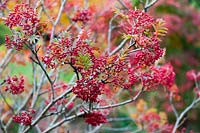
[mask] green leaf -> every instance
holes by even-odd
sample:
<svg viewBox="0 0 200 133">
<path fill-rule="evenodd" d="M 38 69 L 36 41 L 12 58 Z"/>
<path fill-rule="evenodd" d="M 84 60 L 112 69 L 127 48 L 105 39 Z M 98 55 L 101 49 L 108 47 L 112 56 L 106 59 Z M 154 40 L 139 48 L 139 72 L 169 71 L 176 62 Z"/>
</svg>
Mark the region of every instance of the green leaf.
<svg viewBox="0 0 200 133">
<path fill-rule="evenodd" d="M 82 68 L 88 69 L 92 64 L 91 60 L 89 55 L 87 54 L 83 55 L 85 54 L 79 54 L 79 56 L 77 58 L 76 66 L 77 65 L 80 67 L 84 67 Z"/>
<path fill-rule="evenodd" d="M 140 0 L 131 0 L 133 8 L 134 7 L 138 7 L 140 4 Z"/>
<path fill-rule="evenodd" d="M 30 63 L 25 63 L 25 65 L 23 65 L 15 63 L 9 63 L 8 67 L 9 69 L 10 70 L 11 70 L 10 76 L 14 76 L 15 75 L 20 76 L 18 75 L 23 75 L 27 77 L 29 82 L 32 82 L 33 81 L 32 70 L 32 64 Z"/>
<path fill-rule="evenodd" d="M 184 14 L 178 9 L 174 6 L 172 5 L 159 5 L 161 6 L 157 6 L 155 10 L 157 13 L 164 13 L 175 14 L 181 16 Z"/>
<path fill-rule="evenodd" d="M 40 36 L 38 35 L 33 34 L 33 35 L 30 36 L 28 40 L 30 43 L 30 44 L 34 44 L 39 41 Z"/>
<path fill-rule="evenodd" d="M 198 0 L 189 0 L 189 3 L 193 6 L 198 9 L 200 9 L 200 1 Z"/>
<path fill-rule="evenodd" d="M 10 28 L 5 25 L 6 24 L 0 23 L 0 45 L 4 44 L 5 42 L 5 35 L 12 35 L 12 33 L 10 29 L 8 29 Z"/>
<path fill-rule="evenodd" d="M 69 82 L 73 76 L 75 74 L 73 72 L 69 72 L 65 73 L 61 72 L 59 75 L 60 75 L 60 80 L 61 80 L 65 82 Z"/>
</svg>

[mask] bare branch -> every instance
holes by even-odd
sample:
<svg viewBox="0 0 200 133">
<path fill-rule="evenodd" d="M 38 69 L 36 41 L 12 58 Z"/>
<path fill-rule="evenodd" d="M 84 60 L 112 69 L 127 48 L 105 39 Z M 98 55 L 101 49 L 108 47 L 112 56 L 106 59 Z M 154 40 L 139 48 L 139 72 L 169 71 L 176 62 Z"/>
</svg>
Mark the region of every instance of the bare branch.
<svg viewBox="0 0 200 133">
<path fill-rule="evenodd" d="M 52 42 L 54 35 L 56 27 L 61 17 L 62 12 L 64 8 L 66 1 L 67 0 L 60 0 L 62 1 L 61 4 L 57 17 L 54 23 L 53 24 L 52 31 L 51 31 L 50 44 Z"/>
<path fill-rule="evenodd" d="M 129 9 L 122 0 L 118 0 L 118 1 L 127 11 Z"/>
<path fill-rule="evenodd" d="M 104 124 L 100 124 L 100 125 L 95 127 L 93 130 L 88 132 L 89 133 L 96 133 L 103 125 Z"/>
<path fill-rule="evenodd" d="M 7 131 L 1 119 L 0 122 L 0 127 L 3 133 L 7 133 Z"/>
<path fill-rule="evenodd" d="M 86 112 L 81 112 L 75 115 L 73 115 L 69 117 L 63 119 L 52 126 L 44 131 L 43 133 L 47 133 L 59 126 L 60 126 L 64 123 L 68 121 L 70 121 L 76 118 L 83 116 L 85 113 Z"/>
<path fill-rule="evenodd" d="M 153 6 L 158 0 L 153 0 L 149 3 L 150 2 L 146 2 L 144 9 L 145 12 L 147 12 L 149 8 Z"/>
<path fill-rule="evenodd" d="M 44 0 L 42 0 L 42 5 L 41 3 L 42 9 L 48 18 L 52 25 L 54 24 L 54 22 L 52 18 L 53 17 L 50 17 L 48 13 L 44 4 Z"/>
<path fill-rule="evenodd" d="M 119 45 L 118 47 L 117 47 L 109 54 L 110 56 L 115 54 L 122 49 L 125 45 L 128 39 L 124 39 Z"/>
<path fill-rule="evenodd" d="M 136 100 L 137 100 L 144 90 L 144 88 L 142 88 L 137 94 L 136 96 L 131 99 L 127 100 L 123 102 L 110 105 L 97 107 L 93 109 L 106 109 L 118 107 L 124 105 L 131 103 Z"/>
<path fill-rule="evenodd" d="M 170 93 L 170 99 L 169 97 L 170 103 L 170 104 L 174 113 L 176 117 L 177 120 L 178 117 L 178 113 L 173 103 L 173 99 L 172 101 L 173 96 L 173 92 Z"/>
<path fill-rule="evenodd" d="M 12 113 L 14 113 L 14 109 L 13 108 L 8 102 L 1 91 L 1 87 L 0 89 L 0 95 L 2 98 L 5 104 L 11 109 Z M 0 85 L 0 88 L 5 82 L 4 80 Z"/>
<path fill-rule="evenodd" d="M 40 67 L 44 73 L 48 80 L 51 86 L 52 97 L 51 97 L 53 101 L 55 99 L 54 86 L 53 87 L 54 83 L 51 79 L 49 75 L 41 62 L 38 56 L 38 52 L 37 54 L 38 50 L 37 48 L 37 50 L 32 48 L 29 48 L 34 56 L 35 56 L 35 59 L 37 63 Z"/>
<path fill-rule="evenodd" d="M 13 53 L 13 49 L 9 49 L 3 59 L 1 60 L 0 65 L 0 76 L 3 71 L 3 69 L 4 71 L 6 67 L 11 59 L 13 54 L 11 53 Z"/>
<path fill-rule="evenodd" d="M 40 114 L 32 123 L 30 127 L 26 128 L 24 132 L 26 132 L 30 130 L 31 126 L 33 126 L 37 124 L 43 117 L 49 109 L 51 107 L 59 100 L 61 99 L 68 94 L 71 93 L 72 89 L 71 87 L 70 89 L 66 90 L 63 94 L 59 96 L 48 104 L 43 110 Z"/>
<path fill-rule="evenodd" d="M 108 53 L 110 53 L 111 45 L 111 37 L 113 28 L 112 23 L 114 20 L 118 15 L 119 14 L 115 14 L 110 20 L 109 23 L 108 36 Z"/>
<path fill-rule="evenodd" d="M 33 89 L 32 89 L 25 100 L 24 101 L 21 106 L 17 109 L 16 114 L 20 112 L 26 105 L 30 99 L 33 93 Z M 12 120 L 14 119 L 10 118 L 7 123 L 6 126 L 6 130 L 12 122 Z"/>
<path fill-rule="evenodd" d="M 178 130 L 179 124 L 187 112 L 189 112 L 199 101 L 200 103 L 200 98 L 199 98 L 195 100 L 186 108 L 185 109 L 179 116 L 176 120 L 176 122 L 173 129 L 172 133 L 176 133 L 177 128 Z"/>
<path fill-rule="evenodd" d="M 31 104 L 31 108 L 33 108 L 36 102 L 38 95 L 37 91 L 38 92 L 37 90 L 38 88 L 37 83 L 36 70 L 36 66 L 33 62 L 32 64 L 33 78 L 33 99 Z"/>
</svg>

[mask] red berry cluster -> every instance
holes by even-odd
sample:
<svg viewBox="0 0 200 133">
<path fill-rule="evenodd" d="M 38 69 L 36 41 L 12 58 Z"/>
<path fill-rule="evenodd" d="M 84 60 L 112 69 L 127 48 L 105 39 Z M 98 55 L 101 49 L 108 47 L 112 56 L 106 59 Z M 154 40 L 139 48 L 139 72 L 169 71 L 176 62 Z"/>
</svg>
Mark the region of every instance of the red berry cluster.
<svg viewBox="0 0 200 133">
<path fill-rule="evenodd" d="M 19 35 L 21 34 L 13 34 L 15 35 L 11 36 L 6 35 L 5 38 L 5 42 L 6 42 L 5 46 L 9 49 L 13 48 L 13 46 L 16 50 L 20 51 L 23 47 L 24 43 L 28 40 L 27 39 L 21 36 Z"/>
<path fill-rule="evenodd" d="M 97 126 L 101 124 L 107 123 L 107 121 L 106 116 L 101 113 L 102 112 L 97 111 L 93 111 L 93 112 L 85 114 L 84 116 L 85 122 L 92 125 L 93 126 Z"/>
<path fill-rule="evenodd" d="M 10 12 L 8 18 L 7 16 L 5 24 L 13 31 L 13 35 L 11 36 L 6 35 L 5 42 L 6 40 L 6 46 L 7 48 L 11 48 L 15 47 L 17 51 L 18 50 L 21 50 L 24 44 L 28 41 L 28 37 L 36 33 L 36 30 L 39 24 L 39 20 L 37 17 L 37 15 L 34 9 L 32 8 L 27 4 L 19 4 L 15 6 L 14 10 Z"/>
<path fill-rule="evenodd" d="M 159 85 L 163 85 L 169 88 L 173 85 L 175 76 L 175 74 L 173 71 L 173 67 L 169 64 L 162 66 L 159 67 L 153 66 L 156 60 L 163 56 L 165 50 L 160 47 L 160 40 L 158 32 L 154 25 L 162 24 L 163 33 L 164 32 L 166 32 L 166 28 L 164 26 L 163 20 L 155 20 L 150 16 L 146 13 L 140 10 L 129 10 L 129 12 L 124 14 L 122 22 L 122 27 L 125 31 L 125 33 L 128 37 L 132 39 L 133 46 L 134 50 L 130 50 L 129 59 L 131 67 L 129 69 L 128 83 L 124 83 L 124 87 L 128 88 L 129 87 L 138 82 L 141 81 L 146 88 L 149 89 L 155 87 Z M 133 51 L 135 52 L 130 52 Z"/>
<path fill-rule="evenodd" d="M 175 74 L 173 70 L 173 66 L 172 68 L 171 64 L 164 64 L 166 65 L 156 67 L 154 66 L 150 67 L 150 72 L 146 72 L 141 75 L 142 77 L 142 79 L 141 79 L 144 86 L 148 89 L 150 89 L 159 85 L 162 85 L 168 88 L 172 87 L 173 83 L 174 85 Z"/>
<path fill-rule="evenodd" d="M 124 21 L 122 21 L 122 26 L 126 33 L 130 35 L 135 35 L 139 36 L 143 34 L 145 30 L 150 28 L 151 26 L 152 28 L 152 24 L 154 21 L 153 17 L 150 16 L 146 13 L 140 10 L 129 10 L 128 14 L 127 12 L 127 16 L 128 18 Z"/>
<path fill-rule="evenodd" d="M 91 19 L 91 15 L 92 15 L 91 11 L 86 9 L 87 10 L 80 10 L 82 11 L 78 10 L 76 14 L 72 19 L 72 21 L 77 22 L 83 22 L 81 23 L 85 24 Z"/>
<path fill-rule="evenodd" d="M 19 4 L 15 6 L 14 10 L 9 13 L 9 15 L 6 20 L 6 25 L 12 29 L 15 27 L 23 28 L 22 29 L 22 30 L 25 35 L 29 35 L 29 36 L 35 33 L 37 27 L 39 22 L 39 20 L 36 13 L 34 9 L 32 8 L 27 4 Z"/>
<path fill-rule="evenodd" d="M 32 118 L 31 114 L 35 112 L 23 111 L 22 112 L 18 114 L 13 116 L 13 121 L 17 123 L 24 124 L 22 125 L 27 126 L 31 125 L 32 121 L 33 118 Z"/>
<path fill-rule="evenodd" d="M 160 85 L 162 85 L 168 88 L 169 89 L 173 86 L 175 78 L 175 74 L 173 70 L 173 68 L 171 64 L 164 64 L 166 65 L 158 66 L 150 66 L 148 70 L 147 68 L 145 71 L 141 69 L 129 68 L 129 72 L 128 70 L 129 75 L 128 79 L 128 83 L 126 83 L 123 85 L 128 87 L 127 88 L 141 81 L 144 87 L 149 90 L 150 89 L 158 87 Z"/>
<path fill-rule="evenodd" d="M 21 94 L 24 90 L 24 77 L 22 76 L 19 78 L 16 76 L 12 77 L 10 77 L 5 80 L 6 82 L 7 87 L 6 85 L 6 91 L 8 91 L 14 95 L 19 94 Z"/>
<path fill-rule="evenodd" d="M 94 55 L 94 51 L 95 49 L 85 42 L 84 38 L 80 35 L 82 33 L 80 33 L 77 38 L 68 37 L 59 39 L 58 42 L 54 42 L 48 47 L 48 51 L 45 57 L 43 57 L 43 62 L 48 66 L 52 68 L 54 68 L 60 64 L 68 64 L 72 66 L 79 74 L 84 75 L 84 78 L 77 81 L 77 85 L 73 87 L 73 92 L 80 98 L 86 101 L 96 102 L 97 101 L 97 97 L 101 94 L 101 90 L 100 90 L 103 83 L 102 84 L 101 80 L 96 80 L 95 78 L 97 77 L 98 73 L 94 74 L 95 73 L 93 70 L 93 66 L 96 60 L 96 58 Z"/>
<path fill-rule="evenodd" d="M 117 86 L 122 86 L 122 85 L 125 80 L 125 76 L 121 76 L 123 70 L 124 72 L 126 68 L 126 63 L 119 59 L 117 55 L 109 57 L 110 56 L 105 55 L 105 56 L 96 57 L 94 56 L 90 56 L 91 64 L 91 66 L 87 69 L 82 69 L 81 70 L 79 66 L 78 69 L 81 75 L 84 75 L 84 77 L 78 81 L 77 80 L 77 85 L 74 87 L 72 91 L 80 98 L 85 101 L 95 102 L 99 101 L 97 99 L 100 94 L 104 93 L 103 90 L 104 84 L 108 84 L 107 83 Z"/>
<path fill-rule="evenodd" d="M 128 71 L 128 77 L 127 78 L 128 82 L 123 83 L 123 88 L 129 89 L 130 88 L 135 84 L 139 82 L 139 77 L 137 73 L 137 69 L 133 68 L 130 68 L 129 66 Z"/>
<path fill-rule="evenodd" d="M 167 68 L 167 65 L 157 69 L 154 67 L 149 68 L 149 66 L 152 66 L 158 58 L 159 59 L 163 54 L 164 50 L 159 47 L 160 40 L 157 35 L 155 35 L 153 31 L 149 30 L 152 28 L 152 24 L 156 23 L 151 16 L 141 11 L 138 10 L 134 11 L 128 11 L 128 20 L 125 20 L 124 29 L 131 27 L 126 25 L 133 22 L 138 23 L 133 27 L 134 32 L 128 32 L 133 38 L 135 42 L 134 48 L 140 48 L 140 50 L 131 54 L 126 51 L 119 54 L 108 56 L 107 54 L 99 56 L 95 56 L 96 48 L 88 44 L 89 37 L 88 33 L 83 30 L 79 33 L 77 37 L 71 37 L 71 34 L 66 34 L 69 36 L 60 38 L 49 45 L 47 54 L 43 58 L 43 62 L 49 67 L 54 68 L 61 64 L 70 64 L 76 73 L 78 79 L 75 85 L 72 90 L 78 97 L 85 101 L 98 102 L 98 96 L 104 93 L 103 90 L 104 84 L 109 84 L 113 86 L 113 88 L 117 87 L 126 88 L 131 88 L 131 86 L 137 82 L 142 82 L 145 87 L 148 88 L 154 87 L 160 85 L 160 84 L 169 87 L 173 85 L 174 75 L 172 67 Z M 144 66 L 148 66 L 148 71 L 144 71 Z M 128 61 L 127 59 L 128 55 L 130 57 Z M 132 49 L 129 47 L 128 51 Z"/>
<path fill-rule="evenodd" d="M 102 89 L 103 83 L 100 81 L 94 79 L 90 79 L 86 78 L 88 79 L 82 78 L 84 79 L 79 80 L 76 82 L 77 84 L 74 88 L 73 86 L 73 90 L 72 90 L 75 95 L 76 93 L 77 97 L 78 97 L 85 101 L 96 102 L 97 102 L 97 98 L 99 94 L 100 96 L 102 93 Z"/>
<path fill-rule="evenodd" d="M 70 38 L 70 37 L 68 38 L 62 38 L 57 41 L 54 42 L 49 45 L 47 49 L 48 52 L 47 53 L 42 59 L 45 64 L 50 68 L 54 68 L 56 67 L 56 63 L 58 63 L 62 64 L 66 62 L 69 62 L 71 57 L 70 57 L 72 49 L 73 50 L 72 46 L 74 41 L 74 38 Z"/>
<path fill-rule="evenodd" d="M 43 62 L 49 67 L 54 68 L 60 64 L 68 64 L 72 66 L 80 75 L 83 79 L 78 80 L 76 86 L 74 86 L 72 91 L 80 98 L 85 101 L 96 102 L 97 102 L 97 97 L 103 93 L 102 88 L 103 84 L 110 83 L 114 84 L 115 85 L 122 86 L 123 82 L 126 80 L 124 75 L 121 74 L 126 70 L 127 66 L 127 62 L 126 62 L 122 59 L 120 59 L 118 55 L 110 56 L 106 55 L 98 57 L 93 53 L 98 51 L 96 49 L 85 42 L 87 38 L 83 37 L 80 32 L 80 34 L 75 38 L 70 37 L 58 39 L 58 41 L 53 43 L 49 45 L 47 54 L 43 58 Z"/>
<path fill-rule="evenodd" d="M 77 38 L 69 37 L 57 39 L 59 40 L 50 44 L 47 49 L 48 51 L 46 55 L 42 58 L 43 61 L 48 67 L 52 68 L 54 68 L 58 65 L 56 64 L 70 64 L 77 67 L 77 69 L 82 68 L 82 69 L 86 67 L 84 62 L 82 62 L 85 58 L 92 59 L 94 58 L 93 50 L 89 44 L 88 44 L 78 36 Z"/>
<path fill-rule="evenodd" d="M 139 45 L 144 47 L 141 48 L 141 50 L 139 50 L 130 55 L 131 57 L 131 65 L 134 66 L 147 66 L 145 65 L 149 66 L 155 63 L 155 61 L 159 59 L 163 55 L 164 51 L 161 47 L 160 49 L 159 43 L 160 43 L 159 39 L 154 36 L 150 38 L 142 38 L 144 42 L 139 42 Z"/>
<path fill-rule="evenodd" d="M 131 10 L 126 14 L 127 16 L 127 18 L 122 20 L 122 27 L 125 31 L 125 33 L 133 38 L 135 45 L 134 43 L 135 48 L 139 48 L 140 50 L 137 51 L 132 54 L 131 55 L 131 64 L 135 66 L 142 66 L 147 65 L 149 66 L 153 64 L 158 59 L 163 55 L 164 51 L 165 50 L 161 49 L 159 43 L 160 43 L 160 39 L 159 39 L 157 34 L 156 33 L 153 29 L 153 25 L 157 24 L 157 20 L 156 22 L 153 18 L 146 13 L 140 10 Z"/>
</svg>

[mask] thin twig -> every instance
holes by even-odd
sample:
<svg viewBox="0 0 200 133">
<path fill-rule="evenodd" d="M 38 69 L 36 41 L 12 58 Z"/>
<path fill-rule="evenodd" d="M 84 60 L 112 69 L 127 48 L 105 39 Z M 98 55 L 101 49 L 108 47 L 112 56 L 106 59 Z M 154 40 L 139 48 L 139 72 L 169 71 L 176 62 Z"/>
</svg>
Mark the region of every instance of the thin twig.
<svg viewBox="0 0 200 133">
<path fill-rule="evenodd" d="M 59 126 L 60 126 L 64 123 L 68 121 L 70 121 L 76 118 L 83 116 L 85 113 L 86 112 L 80 112 L 80 113 L 73 115 L 69 117 L 63 119 L 55 124 L 44 131 L 43 132 L 43 133 L 47 133 Z"/>
<path fill-rule="evenodd" d="M 44 4 L 44 0 L 42 0 L 42 5 L 41 3 L 42 9 L 48 18 L 52 25 L 54 24 L 54 21 L 53 20 L 49 15 Z"/>
<path fill-rule="evenodd" d="M 51 79 L 49 75 L 41 62 L 38 56 L 38 50 L 40 49 L 35 50 L 37 49 L 34 50 L 33 48 L 30 48 L 30 49 L 32 53 L 35 57 L 35 59 L 37 63 L 35 64 L 38 64 L 44 73 L 47 78 L 49 82 L 51 87 L 52 97 L 51 97 L 53 101 L 55 98 L 54 87 L 54 83 Z"/>
<path fill-rule="evenodd" d="M 78 70 L 72 63 L 66 63 L 64 64 L 69 64 L 73 69 L 76 75 L 78 81 L 79 79 L 80 81 L 80 78 Z"/>
<path fill-rule="evenodd" d="M 36 70 L 36 66 L 33 62 L 32 64 L 33 74 L 33 99 L 31 104 L 31 108 L 33 108 L 36 102 L 38 95 L 37 91 L 38 92 L 37 90 L 38 88 L 37 87 L 37 83 Z"/>
<path fill-rule="evenodd" d="M 62 12 L 64 8 L 66 1 L 67 0 L 60 0 L 62 1 L 61 4 L 57 17 L 54 23 L 53 24 L 53 25 L 50 38 L 50 44 L 53 40 L 53 39 L 56 27 L 61 17 Z"/>
<path fill-rule="evenodd" d="M 115 54 L 123 48 L 126 43 L 128 39 L 124 39 L 119 45 L 118 47 L 117 47 L 109 54 L 110 56 Z"/>
<path fill-rule="evenodd" d="M 71 93 L 72 89 L 73 88 L 71 88 L 67 90 L 61 95 L 56 98 L 47 105 L 39 115 L 32 123 L 31 126 L 30 126 L 24 130 L 24 133 L 28 132 L 31 128 L 31 127 L 36 125 L 43 117 L 46 113 L 57 101 L 61 99 L 68 94 Z"/>
<path fill-rule="evenodd" d="M 192 109 L 195 105 L 196 104 L 199 102 L 200 102 L 200 98 L 199 98 L 195 100 L 186 108 L 185 109 L 179 116 L 176 120 L 176 122 L 173 129 L 172 133 L 176 133 L 177 128 L 178 130 L 179 124 L 184 116 L 185 116 L 186 113 Z"/>
<path fill-rule="evenodd" d="M 5 103 L 11 110 L 14 115 L 14 109 L 8 102 L 1 91 L 1 87 L 0 89 L 0 95 Z M 0 85 L 0 87 L 7 81 L 4 80 Z"/>
<path fill-rule="evenodd" d="M 26 105 L 30 99 L 33 93 L 33 88 L 32 91 L 31 90 L 27 97 L 19 108 L 17 109 L 16 114 L 20 112 Z M 6 129 L 9 127 L 12 122 L 13 118 L 12 120 L 12 116 L 8 121 L 6 125 Z"/>
<path fill-rule="evenodd" d="M 127 100 L 123 102 L 110 105 L 97 107 L 93 109 L 106 109 L 118 107 L 124 105 L 131 103 L 136 100 L 137 100 L 144 90 L 144 88 L 142 88 L 137 94 L 136 96 L 131 99 Z"/>
<path fill-rule="evenodd" d="M 112 23 L 114 20 L 118 15 L 119 14 L 115 14 L 110 20 L 109 23 L 108 36 L 108 53 L 110 53 L 111 45 L 111 37 L 113 28 Z"/>
<path fill-rule="evenodd" d="M 146 2 L 144 9 L 145 12 L 147 12 L 149 8 L 153 6 L 158 0 L 153 0 L 149 3 L 150 2 Z"/>
<path fill-rule="evenodd" d="M 169 97 L 170 103 L 170 104 L 174 113 L 176 117 L 177 120 L 178 117 L 178 113 L 173 103 L 173 99 L 172 101 L 173 96 L 173 92 L 170 93 L 170 99 Z"/>
<path fill-rule="evenodd" d="M 8 64 L 11 59 L 13 54 L 11 53 L 13 53 L 13 49 L 9 49 L 3 59 L 1 60 L 0 65 L 0 76 L 2 73 L 4 69 L 5 71 L 5 68 Z"/>
<path fill-rule="evenodd" d="M 129 9 L 122 0 L 118 0 L 118 1 L 127 11 Z"/>
<path fill-rule="evenodd" d="M 7 131 L 4 124 L 3 123 L 1 119 L 0 121 L 0 127 L 3 133 L 7 133 Z"/>
</svg>

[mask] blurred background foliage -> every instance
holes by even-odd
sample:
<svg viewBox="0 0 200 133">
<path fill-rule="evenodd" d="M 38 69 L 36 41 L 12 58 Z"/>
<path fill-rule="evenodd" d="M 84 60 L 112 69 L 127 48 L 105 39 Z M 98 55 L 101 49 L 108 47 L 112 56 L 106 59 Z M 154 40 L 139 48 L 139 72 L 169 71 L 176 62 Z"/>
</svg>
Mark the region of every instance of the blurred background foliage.
<svg viewBox="0 0 200 133">
<path fill-rule="evenodd" d="M 163 45 L 166 49 L 166 61 L 171 62 L 174 67 L 176 74 L 176 83 L 179 89 L 179 94 L 180 92 L 181 99 L 175 101 L 176 108 L 178 108 L 178 112 L 182 111 L 184 108 L 192 102 L 194 96 L 193 92 L 194 84 L 193 82 L 187 80 L 185 76 L 186 72 L 191 69 L 200 70 L 200 12 L 200 0 L 171 0 L 167 1 L 163 0 L 160 0 L 154 7 L 150 9 L 152 14 L 155 14 L 156 16 L 164 18 L 169 31 L 167 37 L 164 38 Z M 188 132 L 191 128 L 195 132 L 200 132 L 200 127 L 198 126 L 200 121 L 200 117 L 198 117 L 200 113 L 199 109 L 193 109 L 186 115 L 187 119 L 182 126 L 187 128 Z M 163 109 L 167 110 L 167 103 L 164 101 L 160 103 Z M 175 120 L 173 113 L 168 116 L 171 122 Z"/>
<path fill-rule="evenodd" d="M 168 29 L 168 33 L 166 37 L 163 38 L 162 46 L 166 48 L 166 52 L 164 62 L 170 62 L 174 67 L 176 74 L 176 84 L 179 90 L 180 97 L 174 101 L 176 107 L 179 113 L 192 102 L 194 96 L 193 89 L 195 86 L 193 82 L 187 80 L 185 75 L 188 70 L 194 69 L 198 71 L 200 70 L 200 0 L 159 0 L 154 6 L 149 9 L 149 14 L 157 17 L 162 18 L 166 21 L 166 25 Z M 151 92 L 144 96 L 143 97 L 146 101 L 150 107 L 154 107 L 161 111 L 165 111 L 168 115 L 168 119 L 170 123 L 174 123 L 175 117 L 170 106 L 169 101 L 167 101 L 166 90 L 161 89 L 157 92 Z M 189 132 L 191 130 L 195 132 L 200 132 L 200 126 L 199 128 L 200 118 L 200 109 L 193 109 L 185 116 L 187 119 L 182 126 L 187 128 L 186 132 Z M 137 7 L 138 8 L 142 8 L 146 0 L 131 0 L 133 8 Z M 134 106 L 129 106 L 130 109 Z"/>
</svg>

